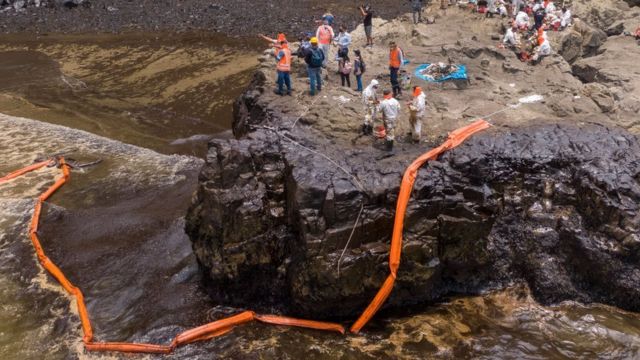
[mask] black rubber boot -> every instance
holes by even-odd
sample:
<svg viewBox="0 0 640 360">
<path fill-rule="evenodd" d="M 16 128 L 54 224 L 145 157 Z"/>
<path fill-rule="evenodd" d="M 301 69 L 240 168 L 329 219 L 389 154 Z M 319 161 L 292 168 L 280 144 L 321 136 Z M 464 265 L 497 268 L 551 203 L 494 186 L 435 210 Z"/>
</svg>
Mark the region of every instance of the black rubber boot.
<svg viewBox="0 0 640 360">
<path fill-rule="evenodd" d="M 394 141 L 392 140 L 386 140 L 385 145 L 386 150 L 390 152 L 394 151 L 393 150 L 394 145 Z"/>
<path fill-rule="evenodd" d="M 360 131 L 360 134 L 365 135 L 372 135 L 373 133 L 373 129 L 371 125 L 369 125 L 363 124 Z"/>
</svg>

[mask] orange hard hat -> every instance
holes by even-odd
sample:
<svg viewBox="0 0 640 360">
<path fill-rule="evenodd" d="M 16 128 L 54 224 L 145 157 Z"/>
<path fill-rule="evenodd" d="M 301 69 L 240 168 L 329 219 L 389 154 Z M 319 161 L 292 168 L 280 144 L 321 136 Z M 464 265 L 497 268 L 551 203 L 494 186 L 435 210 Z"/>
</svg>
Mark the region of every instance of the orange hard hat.
<svg viewBox="0 0 640 360">
<path fill-rule="evenodd" d="M 279 33 L 277 37 L 277 42 L 283 42 L 287 41 L 286 37 L 284 33 Z"/>
<path fill-rule="evenodd" d="M 414 97 L 419 96 L 422 92 L 422 91 L 421 87 L 417 86 L 414 89 L 413 95 Z"/>
</svg>

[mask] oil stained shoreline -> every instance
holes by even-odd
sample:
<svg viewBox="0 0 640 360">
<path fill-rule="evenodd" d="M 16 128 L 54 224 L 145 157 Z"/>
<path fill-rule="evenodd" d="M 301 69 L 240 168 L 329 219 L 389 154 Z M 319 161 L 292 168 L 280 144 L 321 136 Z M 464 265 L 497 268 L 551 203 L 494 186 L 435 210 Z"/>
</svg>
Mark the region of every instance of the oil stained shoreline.
<svg viewBox="0 0 640 360">
<path fill-rule="evenodd" d="M 0 112 L 40 120 L 34 121 L 0 115 L 0 172 L 4 173 L 30 163 L 36 156 L 68 149 L 77 160 L 104 160 L 97 166 L 72 172 L 71 181 L 45 205 L 40 236 L 49 255 L 84 292 L 98 340 L 165 343 L 180 331 L 243 310 L 212 303 L 201 287 L 201 277 L 189 240 L 183 232 L 183 217 L 196 183 L 201 160 L 167 154 L 204 155 L 207 138 L 230 126 L 230 104 L 250 78 L 259 46 L 250 40 L 224 39 L 205 34 L 173 35 L 126 34 L 122 35 L 54 35 L 41 38 L 0 37 Z M 517 287 L 476 297 L 453 298 L 410 314 L 382 314 L 359 336 L 342 336 L 314 331 L 252 324 L 236 328 L 226 336 L 178 349 L 169 359 L 403 359 L 444 358 L 459 359 L 530 358 L 640 358 L 640 316 L 604 306 L 589 306 L 568 302 L 550 308 L 535 304 L 526 288 Z M 127 359 L 131 356 L 85 353 L 81 344 L 81 332 L 75 310 L 57 284 L 39 268 L 26 233 L 33 197 L 53 180 L 55 170 L 44 169 L 0 187 L 0 358 L 42 359 L 109 358 Z"/>
</svg>

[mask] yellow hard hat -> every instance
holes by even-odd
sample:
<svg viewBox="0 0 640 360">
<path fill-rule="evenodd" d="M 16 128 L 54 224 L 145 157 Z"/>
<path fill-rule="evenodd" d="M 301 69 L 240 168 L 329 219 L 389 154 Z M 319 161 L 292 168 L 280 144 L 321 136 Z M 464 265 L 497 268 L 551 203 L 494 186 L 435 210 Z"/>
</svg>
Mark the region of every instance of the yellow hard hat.
<svg viewBox="0 0 640 360">
<path fill-rule="evenodd" d="M 316 37 L 312 37 L 310 40 L 310 43 L 315 44 L 319 43 L 318 42 L 318 39 Z"/>
</svg>

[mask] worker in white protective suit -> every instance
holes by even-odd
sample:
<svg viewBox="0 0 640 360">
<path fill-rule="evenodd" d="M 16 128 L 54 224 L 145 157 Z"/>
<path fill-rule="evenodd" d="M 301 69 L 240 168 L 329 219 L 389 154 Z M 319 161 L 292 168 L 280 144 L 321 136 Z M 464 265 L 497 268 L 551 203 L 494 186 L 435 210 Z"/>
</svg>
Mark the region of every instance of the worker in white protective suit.
<svg viewBox="0 0 640 360">
<path fill-rule="evenodd" d="M 523 30 L 525 30 L 529 28 L 529 22 L 530 20 L 528 14 L 524 11 L 520 10 L 517 14 L 515 19 L 515 23 L 518 29 Z"/>
<path fill-rule="evenodd" d="M 377 107 L 379 103 L 378 99 L 377 94 L 379 83 L 377 80 L 373 79 L 368 86 L 364 89 L 362 97 L 362 101 L 365 109 L 365 114 L 364 123 L 361 132 L 365 135 L 371 135 L 373 131 L 373 123 L 375 120 L 377 113 Z"/>
<path fill-rule="evenodd" d="M 413 99 L 409 106 L 410 110 L 410 115 L 411 135 L 413 142 L 420 142 L 421 138 L 421 134 L 422 124 L 425 116 L 426 110 L 426 95 L 419 86 L 414 86 L 413 90 Z"/>
<path fill-rule="evenodd" d="M 503 45 L 508 48 L 513 50 L 517 50 L 517 49 L 520 44 L 516 26 L 514 22 L 511 27 L 508 28 L 503 39 Z"/>
<path fill-rule="evenodd" d="M 540 63 L 544 57 L 551 55 L 552 50 L 551 49 L 550 43 L 546 37 L 543 37 L 540 45 L 534 49 L 534 53 L 531 60 L 531 63 L 535 65 Z"/>
<path fill-rule="evenodd" d="M 571 10 L 566 7 L 565 6 L 562 10 L 561 25 L 561 29 L 563 29 L 571 25 L 572 23 L 572 15 Z"/>
<path fill-rule="evenodd" d="M 549 14 L 556 12 L 556 7 L 553 1 L 548 1 L 550 2 L 546 2 L 545 9 L 546 13 Z"/>
<path fill-rule="evenodd" d="M 395 135 L 395 131 L 397 119 L 400 112 L 400 105 L 398 101 L 394 98 L 392 92 L 386 88 L 383 93 L 384 97 L 383 101 L 379 105 L 378 107 L 381 112 L 383 116 L 383 120 L 386 134 L 385 139 L 386 140 L 385 145 L 387 151 L 392 151 L 394 143 Z"/>
</svg>

